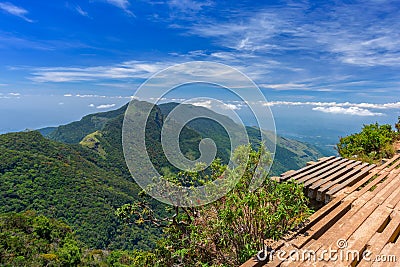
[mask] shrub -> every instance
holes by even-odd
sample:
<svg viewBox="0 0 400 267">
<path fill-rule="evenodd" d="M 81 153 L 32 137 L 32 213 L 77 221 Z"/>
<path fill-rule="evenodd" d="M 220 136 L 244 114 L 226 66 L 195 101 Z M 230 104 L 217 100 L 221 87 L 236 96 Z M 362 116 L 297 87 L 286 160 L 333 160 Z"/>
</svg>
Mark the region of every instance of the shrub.
<svg viewBox="0 0 400 267">
<path fill-rule="evenodd" d="M 307 199 L 303 193 L 302 186 L 294 182 L 280 183 L 267 179 L 264 184 L 253 192 L 249 191 L 250 184 L 254 175 L 266 176 L 265 170 L 260 173 L 256 173 L 256 168 L 260 162 L 268 165 L 272 162 L 270 156 L 262 146 L 258 151 L 252 150 L 250 146 L 238 147 L 234 154 L 234 160 L 237 167 L 231 170 L 224 166 L 217 160 L 211 166 L 211 173 L 184 172 L 173 178 L 175 183 L 191 180 L 193 184 L 206 183 L 215 179 L 223 179 L 224 175 L 233 176 L 238 174 L 244 167 L 244 172 L 233 189 L 223 197 L 216 201 L 207 205 L 199 207 L 170 207 L 174 215 L 168 218 L 156 218 L 150 206 L 145 202 L 125 205 L 117 210 L 117 215 L 126 222 L 138 224 L 151 223 L 164 228 L 165 237 L 152 253 L 147 252 L 146 257 L 151 257 L 154 266 L 170 266 L 174 265 L 191 266 L 237 266 L 256 254 L 262 248 L 264 239 L 278 239 L 289 230 L 301 224 L 311 212 L 307 205 Z M 249 159 L 247 162 L 242 156 L 249 152 Z"/>
<path fill-rule="evenodd" d="M 380 125 L 376 123 L 374 124 L 364 125 L 361 132 L 350 135 L 346 137 L 342 137 L 339 142 L 336 146 L 337 150 L 342 157 L 349 158 L 354 158 L 369 162 L 377 161 L 383 158 L 388 158 L 393 156 L 394 152 L 393 143 L 396 137 L 396 133 L 392 130 L 391 125 L 388 124 Z"/>
</svg>

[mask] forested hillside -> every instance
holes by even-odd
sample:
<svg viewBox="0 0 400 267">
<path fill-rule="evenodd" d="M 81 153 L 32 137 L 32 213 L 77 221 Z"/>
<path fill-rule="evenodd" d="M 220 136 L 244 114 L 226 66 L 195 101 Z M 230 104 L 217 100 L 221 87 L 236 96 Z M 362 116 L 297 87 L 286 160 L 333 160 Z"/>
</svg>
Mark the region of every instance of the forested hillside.
<svg viewBox="0 0 400 267">
<path fill-rule="evenodd" d="M 115 155 L 118 154 L 122 155 L 121 134 L 123 116 L 127 107 L 126 105 L 114 111 L 94 114 L 85 116 L 81 121 L 58 127 L 49 132 L 47 128 L 38 130 L 46 133 L 48 138 L 70 144 L 72 139 L 73 143 L 78 143 L 83 139 L 83 144 L 99 151 L 98 147 L 109 146 L 109 150 L 114 150 Z M 184 154 L 190 158 L 195 158 L 199 155 L 198 146 L 198 142 L 203 138 L 210 138 L 215 141 L 218 149 L 217 155 L 225 163 L 227 163 L 231 151 L 229 135 L 220 124 L 212 120 L 200 118 L 190 121 L 182 131 L 180 141 L 180 146 Z M 309 161 L 323 156 L 323 152 L 314 146 L 297 141 L 277 136 L 275 159 L 272 168 L 272 174 L 277 175 L 287 170 L 292 169 L 300 168 Z M 148 122 L 148 131 L 146 132 L 149 155 L 159 171 L 164 166 L 168 165 L 166 158 L 163 156 L 162 149 L 159 142 L 161 131 L 162 120 L 179 104 L 176 103 L 165 103 L 155 107 L 152 114 L 153 119 Z M 183 112 L 190 114 L 196 115 L 200 114 L 215 118 L 227 125 L 235 127 L 236 123 L 228 117 L 214 112 L 203 107 L 188 105 L 181 105 L 184 107 Z M 254 147 L 259 145 L 261 131 L 264 135 L 264 140 L 267 140 L 267 147 L 271 147 L 272 134 L 253 127 L 246 127 L 250 141 Z M 82 138 L 78 140 L 75 136 L 76 131 L 81 133 Z M 140 102 L 139 105 L 146 105 L 146 102 Z M 121 155 L 116 158 L 122 159 Z M 93 132 L 96 138 L 93 138 Z"/>
<path fill-rule="evenodd" d="M 0 266 L 75 266 L 81 261 L 82 253 L 81 245 L 77 240 L 71 228 L 63 222 L 48 218 L 44 216 L 37 216 L 33 211 L 19 214 L 6 214 L 0 215 Z"/>
<path fill-rule="evenodd" d="M 122 205 L 137 201 L 141 190 L 134 182 L 126 166 L 122 151 L 121 132 L 126 105 L 115 111 L 93 114 L 84 117 L 81 121 L 58 127 L 42 129 L 41 132 L 47 134 L 47 138 L 34 131 L 0 135 L 0 213 L 32 211 L 63 220 L 75 230 L 78 239 L 91 248 L 124 249 L 140 248 L 147 249 L 154 246 L 154 241 L 162 234 L 158 228 L 147 226 L 124 226 L 114 215 L 115 210 Z M 182 152 L 189 158 L 199 157 L 198 144 L 202 138 L 210 137 L 216 141 L 218 149 L 218 155 L 226 164 L 230 150 L 229 139 L 224 129 L 218 124 L 208 120 L 200 119 L 192 122 L 182 130 L 180 139 Z M 146 141 L 149 155 L 157 169 L 162 173 L 166 171 L 176 173 L 165 157 L 159 140 L 164 118 L 175 104 L 166 104 L 154 108 L 147 124 Z M 275 174 L 286 170 L 300 167 L 307 161 L 317 158 L 321 155 L 316 149 L 296 141 L 279 138 L 273 170 Z M 256 146 L 260 137 L 260 129 L 247 128 L 251 142 Z M 158 214 L 167 214 L 164 205 L 152 199 L 147 198 Z M 202 112 L 200 107 L 186 106 L 194 112 Z M 235 124 L 228 117 L 217 115 L 228 123 Z M 149 105 L 145 101 L 139 105 Z M 268 136 L 268 131 L 262 133 Z"/>
<path fill-rule="evenodd" d="M 78 145 L 68 145 L 45 139 L 39 132 L 27 132 L 0 135 L 0 213 L 34 210 L 41 214 L 65 220 L 76 230 L 77 236 L 89 246 L 95 248 L 127 248 L 138 247 L 147 248 L 158 232 L 154 232 L 136 227 L 131 229 L 121 225 L 114 215 L 115 209 L 124 204 L 134 201 L 140 191 L 137 185 L 107 168 L 109 163 L 91 151 Z"/>
<path fill-rule="evenodd" d="M 140 252 L 136 250 L 131 251 L 90 249 L 77 238 L 72 228 L 60 220 L 49 218 L 31 211 L 20 213 L 14 213 L 0 214 L 0 266 L 90 266 L 92 267 L 97 266 L 101 267 L 108 266 L 134 266 L 141 267 L 150 265 L 146 263 L 146 252 Z"/>
</svg>

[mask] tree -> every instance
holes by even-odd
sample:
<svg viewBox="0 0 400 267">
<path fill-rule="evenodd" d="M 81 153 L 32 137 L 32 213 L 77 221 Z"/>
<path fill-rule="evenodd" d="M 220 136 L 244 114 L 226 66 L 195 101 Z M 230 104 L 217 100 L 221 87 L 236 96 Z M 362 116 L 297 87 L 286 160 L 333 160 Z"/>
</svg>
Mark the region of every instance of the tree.
<svg viewBox="0 0 400 267">
<path fill-rule="evenodd" d="M 76 266 L 80 263 L 82 254 L 79 245 L 77 241 L 70 237 L 67 237 L 64 241 L 64 243 L 62 247 L 58 250 L 56 254 L 57 254 L 63 266 Z"/>
<path fill-rule="evenodd" d="M 392 130 L 391 125 L 388 124 L 380 125 L 376 123 L 374 124 L 364 125 L 361 132 L 357 133 L 344 137 L 340 138 L 339 142 L 336 146 L 337 150 L 342 157 L 349 158 L 356 158 L 364 161 L 371 162 L 377 161 L 383 158 L 388 158 L 394 156 L 393 142 L 396 137 L 396 133 Z"/>
<path fill-rule="evenodd" d="M 27 212 L 15 214 L 16 213 L 0 214 L 0 266 L 78 266 L 81 259 L 81 251 L 80 244 L 77 240 L 71 228 L 63 222 L 48 218 L 42 215 L 36 215 L 35 212 L 27 211 Z"/>
<path fill-rule="evenodd" d="M 398 133 L 400 133 L 400 116 L 398 116 L 398 121 L 395 125 L 395 129 L 396 128 Z"/>
<path fill-rule="evenodd" d="M 307 199 L 303 193 L 302 186 L 294 182 L 280 183 L 267 179 L 263 185 L 252 193 L 248 190 L 254 175 L 266 175 L 265 170 L 261 173 L 256 174 L 256 167 L 260 162 L 271 163 L 271 158 L 263 146 L 257 152 L 249 146 L 238 147 L 234 154 L 234 160 L 236 167 L 232 169 L 222 165 L 219 160 L 214 161 L 209 172 L 183 172 L 172 178 L 176 184 L 189 181 L 195 184 L 205 184 L 216 179 L 226 179 L 244 171 L 234 188 L 222 198 L 205 206 L 184 208 L 175 206 L 170 207 L 172 215 L 168 217 L 158 218 L 150 205 L 144 202 L 124 205 L 115 212 L 119 218 L 130 224 L 144 224 L 149 223 L 163 228 L 165 236 L 158 244 L 151 256 L 153 266 L 170 266 L 174 265 L 191 266 L 235 266 L 242 263 L 255 254 L 263 247 L 263 239 L 279 239 L 286 232 L 301 224 L 311 212 L 307 205 Z M 249 161 L 242 156 L 249 152 Z"/>
</svg>

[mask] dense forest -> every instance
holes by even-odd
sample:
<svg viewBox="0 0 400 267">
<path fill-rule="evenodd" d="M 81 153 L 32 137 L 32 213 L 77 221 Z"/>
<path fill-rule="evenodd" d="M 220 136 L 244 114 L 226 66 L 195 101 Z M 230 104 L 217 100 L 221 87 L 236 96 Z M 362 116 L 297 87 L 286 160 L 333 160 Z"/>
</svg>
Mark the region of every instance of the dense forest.
<svg viewBox="0 0 400 267">
<path fill-rule="evenodd" d="M 0 215 L 0 266 L 7 266 L 97 266 L 101 267 L 106 266 L 152 266 L 145 262 L 147 252 L 114 250 L 112 251 L 108 250 L 90 249 L 78 239 L 72 228 L 60 220 L 49 218 L 31 211 L 19 213 L 9 213 Z"/>
<path fill-rule="evenodd" d="M 120 224 L 113 214 L 116 208 L 126 203 L 133 201 L 140 191 L 137 185 L 105 167 L 108 163 L 91 151 L 78 145 L 67 145 L 46 139 L 37 132 L 29 132 L 25 133 L 13 133 L 0 136 L 0 175 L 1 179 L 0 188 L 0 213 L 34 210 L 44 215 L 64 220 L 75 228 L 77 236 L 89 246 L 95 248 L 130 248 L 136 247 L 148 248 L 151 242 L 152 230 L 139 228 L 128 229 Z"/>
</svg>

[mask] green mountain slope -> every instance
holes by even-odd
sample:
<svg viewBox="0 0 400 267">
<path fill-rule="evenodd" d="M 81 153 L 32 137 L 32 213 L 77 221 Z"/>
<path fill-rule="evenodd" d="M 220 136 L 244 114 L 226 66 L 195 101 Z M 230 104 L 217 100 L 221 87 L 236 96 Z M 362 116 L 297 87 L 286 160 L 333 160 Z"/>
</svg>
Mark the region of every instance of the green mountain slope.
<svg viewBox="0 0 400 267">
<path fill-rule="evenodd" d="M 160 234 L 153 229 L 129 228 L 122 225 L 113 214 L 116 208 L 126 203 L 130 203 L 135 200 L 139 191 L 138 186 L 134 183 L 106 168 L 108 163 L 91 151 L 78 145 L 68 145 L 45 139 L 39 132 L 0 134 L 0 213 L 34 210 L 42 214 L 61 219 L 69 223 L 77 231 L 77 236 L 89 246 L 96 248 L 130 248 L 137 247 L 148 248 L 150 241 L 155 239 L 155 234 Z"/>
<path fill-rule="evenodd" d="M 31 212 L 17 214 L 0 214 L 0 266 L 76 266 L 81 259 L 82 251 L 73 233 L 71 228 L 62 222 L 42 216 L 38 216 Z"/>
<path fill-rule="evenodd" d="M 67 143 L 78 143 L 83 140 L 82 144 L 95 150 L 100 153 L 104 153 L 104 147 L 108 147 L 109 154 L 112 154 L 113 162 L 119 162 L 119 168 L 125 168 L 125 162 L 122 157 L 121 136 L 121 131 L 123 118 L 127 105 L 113 111 L 93 114 L 83 117 L 81 121 L 76 122 L 58 127 L 47 135 L 48 138 Z M 225 164 L 229 160 L 230 150 L 230 140 L 228 134 L 222 126 L 216 122 L 209 119 L 200 118 L 190 121 L 183 130 L 180 139 L 180 147 L 183 153 L 189 158 L 193 159 L 199 157 L 198 142 L 203 138 L 211 138 L 216 144 L 218 149 L 217 155 Z M 274 163 L 271 170 L 271 175 L 277 175 L 290 169 L 297 169 L 302 167 L 309 161 L 322 157 L 324 152 L 314 146 L 297 141 L 277 136 L 276 150 Z M 146 139 L 147 149 L 151 159 L 157 170 L 161 171 L 163 167 L 167 166 L 172 168 L 163 154 L 163 150 L 159 143 L 162 122 L 166 117 L 179 103 L 166 103 L 155 107 L 148 129 Z M 182 105 L 185 113 L 195 115 L 201 114 L 208 117 L 216 118 L 228 127 L 235 128 L 236 126 L 235 122 L 228 117 L 214 112 L 206 108 L 190 105 Z M 251 127 L 246 127 L 250 142 L 254 145 L 258 144 L 260 140 L 261 130 Z M 272 137 L 270 132 L 262 131 L 268 147 L 272 145 Z M 140 105 L 146 105 L 146 102 L 140 102 Z M 92 138 L 95 131 L 96 138 Z"/>
<path fill-rule="evenodd" d="M 125 108 L 116 111 L 85 116 L 81 121 L 54 129 L 52 137 L 54 133 L 66 143 L 62 143 L 45 138 L 38 132 L 11 133 L 0 136 L 0 213 L 34 210 L 41 214 L 64 220 L 76 229 L 78 237 L 90 247 L 95 248 L 127 249 L 138 248 L 147 249 L 152 246 L 161 233 L 159 229 L 151 228 L 128 227 L 121 225 L 114 215 L 115 210 L 123 204 L 131 203 L 139 198 L 138 194 L 141 190 L 134 182 L 127 168 L 122 151 L 121 132 Z M 167 159 L 163 156 L 161 144 L 159 142 L 163 118 L 162 112 L 156 107 L 151 114 L 151 118 L 148 122 L 146 140 L 148 147 L 148 153 L 160 172 L 166 165 Z M 200 138 L 199 134 L 192 129 L 184 128 L 183 133 L 186 152 L 195 154 Z M 80 134 L 96 130 L 85 136 L 79 144 L 66 144 L 77 139 L 74 129 Z M 147 200 L 161 213 L 165 213 L 165 206 L 151 198 Z M 138 102 L 140 106 L 149 104 L 145 102 Z M 92 123 L 102 120 L 103 125 Z"/>
<path fill-rule="evenodd" d="M 87 135 L 98 130 L 101 130 L 106 124 L 108 122 L 118 116 L 125 113 L 126 105 L 116 110 L 86 115 L 81 120 L 57 127 L 49 127 L 37 130 L 45 136 L 53 140 L 71 144 L 75 144 L 78 143 Z"/>
<path fill-rule="evenodd" d="M 271 175 L 277 175 L 291 169 L 298 169 L 304 166 L 309 161 L 314 160 L 323 156 L 323 152 L 314 146 L 294 140 L 276 136 L 276 146 L 274 162 L 271 171 Z M 224 128 L 214 120 L 200 118 L 189 122 L 188 126 L 196 131 L 204 138 L 210 138 L 214 140 L 218 148 L 220 148 L 219 152 L 217 155 L 223 159 L 229 158 L 230 148 L 230 140 L 228 135 Z M 190 105 L 182 105 L 185 106 L 184 112 L 194 115 L 200 114 L 217 119 L 229 127 L 234 128 L 235 122 L 228 117 L 214 112 L 206 108 Z M 249 137 L 249 141 L 255 146 L 261 141 L 261 132 L 263 133 L 267 147 L 271 148 L 273 137 L 271 133 L 267 131 L 261 131 L 257 128 L 253 127 L 246 127 L 246 130 Z M 179 103 L 167 103 L 159 105 L 160 110 L 166 115 L 170 113 Z"/>
<path fill-rule="evenodd" d="M 12 213 L 0 214 L 0 266 L 94 266 L 151 266 L 150 263 L 146 263 L 143 256 L 147 254 L 137 251 L 104 250 L 94 249 L 90 249 L 79 241 L 73 231 L 73 229 L 62 221 L 36 214 L 35 212 L 28 211 L 20 213 Z"/>
<path fill-rule="evenodd" d="M 85 116 L 80 121 L 58 127 L 49 133 L 47 128 L 38 131 L 46 131 L 47 137 L 53 140 L 69 143 L 78 143 L 85 139 L 82 143 L 88 147 L 96 150 L 96 146 L 100 145 L 100 150 L 102 146 L 108 146 L 110 153 L 114 155 L 115 161 L 121 161 L 122 157 L 121 138 L 121 131 L 123 118 L 127 105 L 116 110 L 107 112 L 92 114 Z M 190 121 L 184 129 L 181 135 L 180 147 L 186 156 L 193 159 L 199 156 L 198 145 L 198 141 L 204 138 L 211 138 L 216 144 L 218 149 L 217 156 L 227 163 L 230 153 L 230 140 L 228 135 L 224 128 L 219 124 L 212 120 L 200 118 Z M 323 156 L 324 152 L 320 149 L 314 146 L 297 141 L 277 136 L 277 142 L 274 165 L 272 167 L 272 175 L 276 175 L 290 169 L 296 169 L 304 166 L 306 162 L 316 159 Z M 154 121 L 160 120 L 157 124 L 149 125 L 151 131 L 146 131 L 147 137 L 147 148 L 153 163 L 160 172 L 163 166 L 169 166 L 168 162 L 163 155 L 162 149 L 159 143 L 162 121 L 179 103 L 165 103 L 156 107 L 156 111 L 153 112 Z M 214 112 L 206 108 L 190 105 L 183 105 L 185 113 L 196 115 L 200 114 L 216 118 L 230 127 L 234 128 L 236 123 L 228 117 Z M 258 144 L 261 134 L 259 129 L 251 127 L 246 127 L 250 142 L 254 145 Z M 267 140 L 267 147 L 270 147 L 272 138 L 270 133 L 263 131 L 264 140 Z M 90 135 L 97 131 L 98 136 L 101 141 L 97 140 L 97 144 Z M 119 165 L 125 166 L 124 160 Z M 142 102 L 144 106 L 146 102 Z"/>
<path fill-rule="evenodd" d="M 122 148 L 122 127 L 124 116 L 124 114 L 120 114 L 115 117 L 109 119 L 102 129 L 90 134 L 83 138 L 80 144 L 86 147 L 94 150 L 105 159 L 105 162 L 109 163 L 107 167 L 114 170 L 120 175 L 124 176 L 128 180 L 132 179 L 126 166 Z M 146 126 L 146 150 L 156 169 L 161 173 L 164 166 L 173 170 L 174 168 L 168 164 L 168 161 L 164 154 L 161 144 L 161 130 L 163 125 L 164 115 L 156 105 L 151 113 Z M 181 143 L 182 152 L 189 157 L 195 157 L 199 156 L 198 145 L 201 139 L 201 135 L 189 127 L 184 127 L 181 133 L 182 142 Z M 136 101 L 137 107 L 144 109 L 143 105 L 149 105 L 149 103 Z"/>
</svg>

